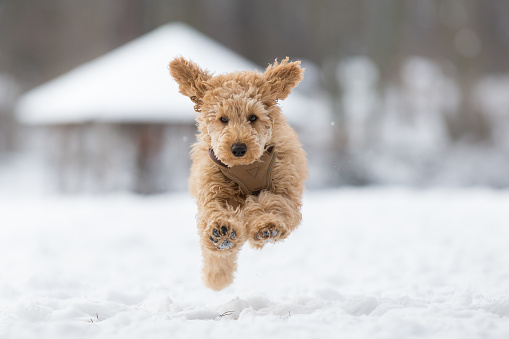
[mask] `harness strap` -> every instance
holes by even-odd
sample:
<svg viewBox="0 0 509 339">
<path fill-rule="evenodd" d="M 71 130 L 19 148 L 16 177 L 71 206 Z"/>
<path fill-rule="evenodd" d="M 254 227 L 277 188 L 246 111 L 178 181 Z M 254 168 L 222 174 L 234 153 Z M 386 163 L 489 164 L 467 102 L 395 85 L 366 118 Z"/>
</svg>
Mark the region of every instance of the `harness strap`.
<svg viewBox="0 0 509 339">
<path fill-rule="evenodd" d="M 275 155 L 274 146 L 269 146 L 260 158 L 260 159 L 249 165 L 238 165 L 229 167 L 218 159 L 211 148 L 209 151 L 209 156 L 218 166 L 218 167 L 225 176 L 239 185 L 244 194 L 249 195 L 258 195 L 263 189 L 268 190 L 270 186 L 273 166 L 274 165 Z"/>
</svg>

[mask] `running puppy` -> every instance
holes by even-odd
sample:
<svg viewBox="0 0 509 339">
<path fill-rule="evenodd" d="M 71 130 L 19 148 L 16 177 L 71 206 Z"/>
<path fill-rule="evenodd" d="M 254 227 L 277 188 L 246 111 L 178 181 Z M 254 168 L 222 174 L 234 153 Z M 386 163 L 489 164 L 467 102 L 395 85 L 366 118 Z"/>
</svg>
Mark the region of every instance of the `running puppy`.
<svg viewBox="0 0 509 339">
<path fill-rule="evenodd" d="M 294 130 L 289 126 L 277 103 L 287 97 L 295 86 L 302 80 L 304 70 L 300 66 L 300 61 L 289 62 L 288 58 L 268 66 L 263 74 L 255 71 L 238 72 L 214 76 L 191 61 L 178 56 L 169 65 L 171 75 L 179 85 L 179 92 L 193 100 L 199 134 L 191 152 L 192 164 L 189 182 L 190 190 L 198 205 L 197 222 L 204 262 L 203 278 L 206 285 L 215 290 L 221 290 L 232 283 L 237 266 L 237 254 L 247 240 L 254 248 L 262 249 L 269 242 L 277 242 L 286 238 L 301 222 L 300 208 L 305 179 L 308 175 L 305 153 Z"/>
</svg>

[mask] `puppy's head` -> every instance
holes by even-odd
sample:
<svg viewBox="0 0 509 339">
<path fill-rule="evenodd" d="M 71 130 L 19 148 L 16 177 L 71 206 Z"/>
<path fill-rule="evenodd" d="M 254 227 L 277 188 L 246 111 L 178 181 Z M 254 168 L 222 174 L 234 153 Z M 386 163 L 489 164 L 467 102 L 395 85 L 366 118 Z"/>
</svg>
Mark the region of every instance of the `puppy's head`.
<svg viewBox="0 0 509 339">
<path fill-rule="evenodd" d="M 199 113 L 196 119 L 201 133 L 200 138 L 209 144 L 218 158 L 228 166 L 251 164 L 260 158 L 264 151 L 265 145 L 270 144 L 275 122 L 275 115 L 280 114 L 276 101 L 285 99 L 291 91 L 302 79 L 304 70 L 300 66 L 300 61 L 288 62 L 288 57 L 280 63 L 276 62 L 268 67 L 263 74 L 253 71 L 239 72 L 214 76 L 194 63 L 181 57 L 175 59 L 169 64 L 171 74 L 179 85 L 179 91 L 190 98 L 195 104 L 195 110 Z"/>
</svg>

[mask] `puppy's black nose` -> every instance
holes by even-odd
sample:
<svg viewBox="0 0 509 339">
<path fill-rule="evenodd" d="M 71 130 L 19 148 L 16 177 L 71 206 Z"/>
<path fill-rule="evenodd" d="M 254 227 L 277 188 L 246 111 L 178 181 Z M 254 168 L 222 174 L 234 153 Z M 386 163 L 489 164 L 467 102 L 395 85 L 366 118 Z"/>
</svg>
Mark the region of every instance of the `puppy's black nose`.
<svg viewBox="0 0 509 339">
<path fill-rule="evenodd" d="M 247 151 L 247 147 L 246 145 L 242 143 L 242 144 L 237 143 L 232 145 L 231 150 L 234 156 L 237 157 L 241 157 L 245 155 Z"/>
</svg>

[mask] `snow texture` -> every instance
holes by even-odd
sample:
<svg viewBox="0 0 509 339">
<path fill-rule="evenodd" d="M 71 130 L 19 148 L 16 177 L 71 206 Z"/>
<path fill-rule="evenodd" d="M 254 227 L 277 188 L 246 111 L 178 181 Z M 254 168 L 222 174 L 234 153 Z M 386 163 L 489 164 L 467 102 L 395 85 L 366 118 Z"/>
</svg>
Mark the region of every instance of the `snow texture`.
<svg viewBox="0 0 509 339">
<path fill-rule="evenodd" d="M 192 199 L 183 194 L 145 198 L 126 195 L 83 197 L 45 196 L 41 198 L 0 194 L 0 338 L 227 338 L 509 338 L 509 233 L 508 224 L 509 192 L 480 189 L 458 190 L 437 189 L 422 191 L 387 189 L 345 190 L 307 193 L 303 209 L 304 223 L 284 242 L 256 251 L 246 247 L 241 251 L 235 283 L 219 293 L 206 289 L 200 281 L 201 260 L 194 218 L 195 208 Z"/>
</svg>

